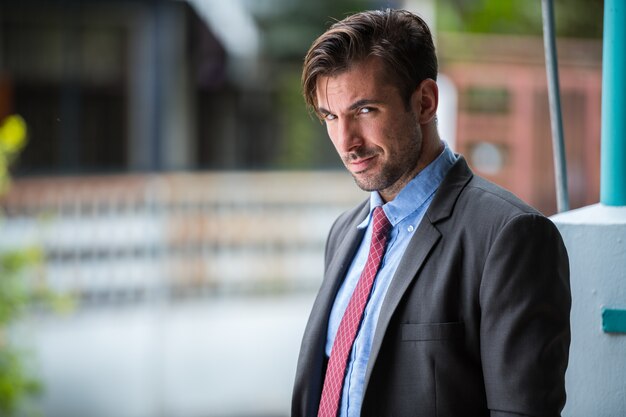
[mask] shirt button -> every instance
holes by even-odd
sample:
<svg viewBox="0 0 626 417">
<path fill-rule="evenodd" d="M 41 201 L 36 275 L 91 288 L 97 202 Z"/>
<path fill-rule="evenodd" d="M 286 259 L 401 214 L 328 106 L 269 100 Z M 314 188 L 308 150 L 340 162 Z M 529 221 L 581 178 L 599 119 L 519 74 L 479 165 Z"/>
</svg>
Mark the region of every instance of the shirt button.
<svg viewBox="0 0 626 417">
<path fill-rule="evenodd" d="M 407 229 L 408 232 L 413 232 L 414 230 L 414 229 L 413 225 L 409 225 Z"/>
</svg>

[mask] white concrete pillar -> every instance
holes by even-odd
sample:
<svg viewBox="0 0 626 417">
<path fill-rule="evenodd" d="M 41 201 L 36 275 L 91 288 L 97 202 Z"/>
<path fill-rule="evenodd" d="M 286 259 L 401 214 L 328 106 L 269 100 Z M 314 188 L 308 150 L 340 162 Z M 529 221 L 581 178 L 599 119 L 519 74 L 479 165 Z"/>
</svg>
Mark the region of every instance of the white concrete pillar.
<svg viewBox="0 0 626 417">
<path fill-rule="evenodd" d="M 560 230 L 569 254 L 571 274 L 572 308 L 571 316 L 572 338 L 569 366 L 566 375 L 567 402 L 563 413 L 563 417 L 607 417 L 626 416 L 626 333 L 608 333 L 603 330 L 602 309 L 626 310 L 626 207 L 613 207 L 597 204 L 591 206 L 555 215 L 552 219 Z"/>
</svg>

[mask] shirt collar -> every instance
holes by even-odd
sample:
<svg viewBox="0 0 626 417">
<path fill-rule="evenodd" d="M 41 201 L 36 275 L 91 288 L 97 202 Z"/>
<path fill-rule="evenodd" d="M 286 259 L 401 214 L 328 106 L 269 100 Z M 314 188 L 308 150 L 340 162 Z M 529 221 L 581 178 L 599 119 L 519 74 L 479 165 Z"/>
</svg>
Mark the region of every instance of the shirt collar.
<svg viewBox="0 0 626 417">
<path fill-rule="evenodd" d="M 366 228 L 369 224 L 374 208 L 381 205 L 392 226 L 394 227 L 412 213 L 424 204 L 437 189 L 448 171 L 458 158 L 449 148 L 446 143 L 441 154 L 432 162 L 415 176 L 399 193 L 395 199 L 385 204 L 377 191 L 370 192 L 370 210 L 367 217 L 356 227 L 360 229 Z"/>
</svg>

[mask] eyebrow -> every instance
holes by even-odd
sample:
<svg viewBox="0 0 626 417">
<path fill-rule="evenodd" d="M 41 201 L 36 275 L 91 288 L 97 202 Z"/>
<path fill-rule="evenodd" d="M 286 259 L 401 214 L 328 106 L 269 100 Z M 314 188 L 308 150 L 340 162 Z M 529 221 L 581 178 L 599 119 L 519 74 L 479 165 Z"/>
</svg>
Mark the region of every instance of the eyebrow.
<svg viewBox="0 0 626 417">
<path fill-rule="evenodd" d="M 381 100 L 369 99 L 360 99 L 353 103 L 347 109 L 351 111 L 355 110 L 360 107 L 373 104 L 379 104 L 383 102 Z M 331 112 L 323 107 L 319 107 L 317 111 L 321 114 L 331 114 Z"/>
</svg>

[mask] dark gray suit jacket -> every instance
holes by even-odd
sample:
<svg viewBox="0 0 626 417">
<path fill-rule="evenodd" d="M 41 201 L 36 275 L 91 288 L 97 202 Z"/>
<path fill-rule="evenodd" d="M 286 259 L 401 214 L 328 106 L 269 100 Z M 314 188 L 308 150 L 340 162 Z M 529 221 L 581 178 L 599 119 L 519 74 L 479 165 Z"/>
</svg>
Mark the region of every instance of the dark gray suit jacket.
<svg viewBox="0 0 626 417">
<path fill-rule="evenodd" d="M 510 193 L 472 173 L 463 158 L 459 158 L 442 183 L 408 247 L 391 283 L 380 313 L 367 370 L 362 415 L 376 417 L 402 417 L 559 416 L 565 401 L 564 374 L 567 366 L 570 338 L 569 315 L 571 305 L 568 258 L 561 237 L 553 223 Z M 326 247 L 325 276 L 304 333 L 293 392 L 292 417 L 316 416 L 327 360 L 324 351 L 329 314 L 338 290 L 364 233 L 356 228 L 369 212 L 369 200 L 338 217 L 331 230 Z"/>
</svg>

